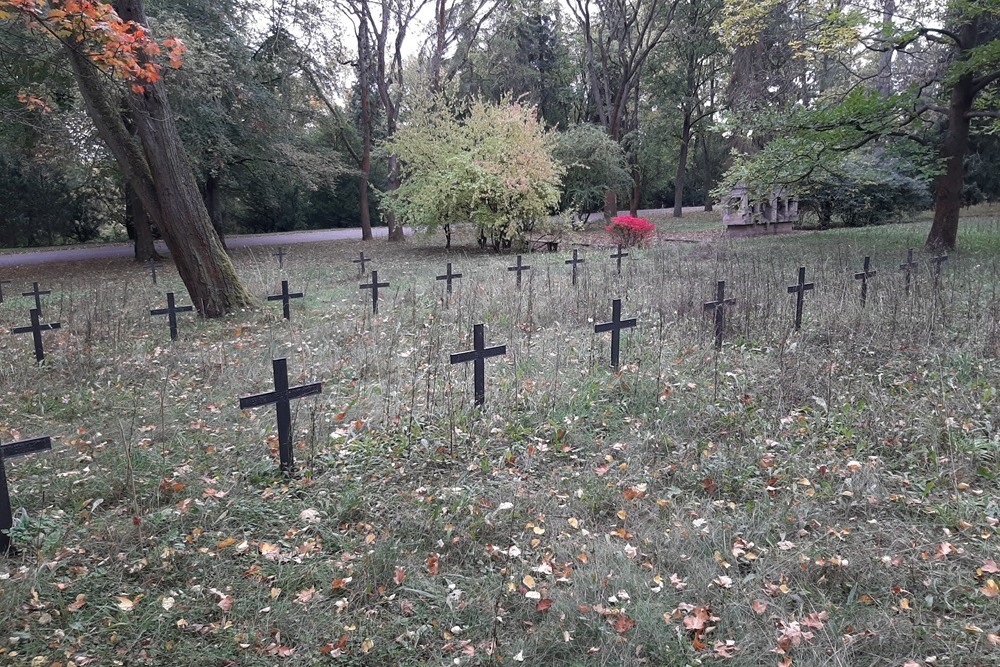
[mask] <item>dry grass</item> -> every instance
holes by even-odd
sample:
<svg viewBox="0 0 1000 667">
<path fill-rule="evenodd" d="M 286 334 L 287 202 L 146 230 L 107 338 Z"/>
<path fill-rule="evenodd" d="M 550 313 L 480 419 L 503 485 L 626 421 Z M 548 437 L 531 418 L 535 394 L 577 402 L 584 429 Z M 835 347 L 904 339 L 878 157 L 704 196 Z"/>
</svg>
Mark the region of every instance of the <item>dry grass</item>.
<svg viewBox="0 0 1000 667">
<path fill-rule="evenodd" d="M 180 285 L 168 269 L 156 290 L 142 268 L 115 262 L 23 270 L 4 276 L 54 289 L 45 318 L 63 321 L 63 331 L 47 335 L 49 361 L 36 369 L 25 337 L 0 337 L 1 439 L 47 433 L 59 436 L 54 453 L 8 463 L 15 505 L 28 511 L 14 533 L 22 552 L 0 575 L 1 663 L 40 665 L 508 664 L 601 665 L 777 664 L 787 656 L 797 665 L 1000 665 L 998 607 L 988 561 L 997 557 L 997 316 L 996 223 L 986 219 L 966 223 L 965 252 L 951 256 L 936 292 L 923 257 L 917 288 L 905 295 L 897 265 L 927 229 L 920 225 L 696 244 L 666 244 L 634 253 L 620 279 L 603 251 L 591 250 L 579 288 L 570 287 L 564 253 L 531 255 L 524 290 L 514 291 L 508 257 L 438 250 L 438 239 L 363 246 L 390 287 L 375 318 L 348 259 L 361 244 L 296 246 L 286 261 L 286 277 L 308 297 L 293 303 L 293 321 L 279 321 L 274 304 L 209 323 L 181 316 L 182 340 L 170 344 L 164 320 L 144 314 Z M 299 477 L 286 481 L 276 474 L 273 411 L 239 412 L 237 397 L 270 389 L 270 358 L 286 355 L 294 383 L 323 381 L 324 394 L 293 406 Z M 475 322 L 486 322 L 488 344 L 507 344 L 509 356 L 489 361 L 487 409 L 472 411 L 471 369 L 448 365 L 448 353 L 468 349 Z M 613 297 L 641 324 L 623 335 L 621 374 L 606 369 L 608 339 L 593 333 L 593 322 L 607 319 Z M 736 299 L 724 350 L 716 356 L 703 307 L 719 278 Z M 239 270 L 255 294 L 274 293 L 282 277 L 267 250 L 236 253 Z M 785 292 L 801 264 L 815 282 L 802 332 L 791 332 L 792 298 Z M 867 254 L 880 272 L 863 310 L 853 276 Z M 451 301 L 434 279 L 447 260 L 465 274 Z M 23 324 L 27 303 L 14 298 L 0 308 L 0 325 Z"/>
</svg>

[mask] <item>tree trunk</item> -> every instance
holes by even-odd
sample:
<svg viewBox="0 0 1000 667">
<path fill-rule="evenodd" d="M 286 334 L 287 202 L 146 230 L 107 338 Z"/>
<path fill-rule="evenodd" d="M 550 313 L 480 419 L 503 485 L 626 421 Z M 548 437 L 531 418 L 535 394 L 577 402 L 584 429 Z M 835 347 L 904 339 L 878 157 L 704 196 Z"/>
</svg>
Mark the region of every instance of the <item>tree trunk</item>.
<svg viewBox="0 0 1000 667">
<path fill-rule="evenodd" d="M 362 241 L 373 240 L 369 203 L 369 187 L 372 157 L 373 129 L 373 121 L 371 109 L 371 95 L 369 74 L 371 59 L 368 26 L 363 20 L 359 23 L 358 34 L 358 80 L 361 108 L 362 152 L 359 163 L 360 176 L 359 181 L 359 218 L 362 231 Z"/>
<path fill-rule="evenodd" d="M 972 108 L 975 96 L 972 74 L 966 74 L 955 83 L 950 97 L 948 119 L 948 128 L 940 153 L 942 160 L 945 164 L 945 171 L 937 177 L 935 184 L 935 205 L 934 220 L 926 242 L 927 247 L 933 249 L 953 249 L 956 245 L 960 211 L 963 199 L 965 169 L 964 162 L 968 147 L 970 128 L 969 112 Z"/>
<path fill-rule="evenodd" d="M 160 259 L 155 249 L 154 240 L 149 217 L 133 187 L 127 181 L 124 185 L 125 203 L 125 211 L 127 224 L 133 233 L 135 258 L 137 262 L 145 262 L 151 259 Z"/>
<path fill-rule="evenodd" d="M 879 59 L 879 68 L 878 75 L 876 79 L 876 90 L 882 95 L 887 97 L 893 94 L 892 73 L 892 65 L 895 49 L 890 47 L 888 44 L 883 44 L 881 48 L 885 49 L 881 53 Z M 896 4 L 895 0 L 883 0 L 882 14 L 883 30 L 890 29 L 896 10 Z"/>
<path fill-rule="evenodd" d="M 683 194 L 686 177 L 686 171 L 689 149 L 692 131 L 691 126 L 691 121 L 692 111 L 685 108 L 682 123 L 682 131 L 680 139 L 680 149 L 675 177 L 675 187 L 674 198 L 673 217 L 677 218 L 681 218 L 683 214 Z"/>
<path fill-rule="evenodd" d="M 395 155 L 389 155 L 388 160 L 388 167 L 387 190 L 390 192 L 395 191 L 400 186 L 400 165 L 399 158 Z M 388 239 L 391 241 L 399 241 L 404 239 L 403 225 L 399 225 L 393 212 L 390 211 L 386 213 L 386 220 L 388 228 Z"/>
<path fill-rule="evenodd" d="M 87 56 L 67 45 L 71 65 L 89 116 L 140 199 L 145 210 L 159 230 L 171 254 L 192 301 L 204 317 L 219 317 L 256 301 L 242 284 L 212 225 L 179 137 L 162 82 L 146 84 L 143 94 L 129 93 L 127 97 L 137 137 L 132 137 L 122 121 L 120 111 L 107 94 L 106 80 Z M 142 0 L 118 0 L 113 4 L 120 17 L 147 26 Z"/>
<path fill-rule="evenodd" d="M 221 243 L 225 246 L 225 241 L 224 220 L 225 214 L 220 185 L 221 179 L 216 175 L 211 175 L 206 178 L 202 195 L 205 206 L 213 227 Z"/>
<path fill-rule="evenodd" d="M 703 158 L 703 185 L 704 211 L 709 212 L 713 211 L 713 205 L 711 191 L 712 164 L 710 150 L 711 150 L 707 133 L 701 131 L 698 136 L 702 148 Z"/>
</svg>

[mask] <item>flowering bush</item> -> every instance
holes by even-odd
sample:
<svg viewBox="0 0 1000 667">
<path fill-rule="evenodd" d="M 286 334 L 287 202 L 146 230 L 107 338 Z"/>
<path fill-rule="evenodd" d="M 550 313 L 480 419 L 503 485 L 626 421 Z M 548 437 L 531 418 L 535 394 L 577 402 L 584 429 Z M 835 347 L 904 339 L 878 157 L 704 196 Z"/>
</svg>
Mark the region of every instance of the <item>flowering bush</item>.
<svg viewBox="0 0 1000 667">
<path fill-rule="evenodd" d="M 656 226 L 644 218 L 625 215 L 612 218 L 611 224 L 605 227 L 615 244 L 629 247 L 643 244 L 651 240 L 655 234 Z"/>
</svg>

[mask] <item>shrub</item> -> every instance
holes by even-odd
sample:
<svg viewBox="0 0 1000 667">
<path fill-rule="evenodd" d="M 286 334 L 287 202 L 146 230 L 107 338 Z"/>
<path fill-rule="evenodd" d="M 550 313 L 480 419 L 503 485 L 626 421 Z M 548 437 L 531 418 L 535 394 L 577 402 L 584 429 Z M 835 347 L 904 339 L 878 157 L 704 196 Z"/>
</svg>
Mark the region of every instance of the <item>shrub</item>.
<svg viewBox="0 0 1000 667">
<path fill-rule="evenodd" d="M 655 234 L 656 226 L 645 218 L 635 217 L 626 215 L 613 218 L 611 224 L 605 227 L 614 243 L 626 247 L 638 246 L 651 241 Z"/>
</svg>

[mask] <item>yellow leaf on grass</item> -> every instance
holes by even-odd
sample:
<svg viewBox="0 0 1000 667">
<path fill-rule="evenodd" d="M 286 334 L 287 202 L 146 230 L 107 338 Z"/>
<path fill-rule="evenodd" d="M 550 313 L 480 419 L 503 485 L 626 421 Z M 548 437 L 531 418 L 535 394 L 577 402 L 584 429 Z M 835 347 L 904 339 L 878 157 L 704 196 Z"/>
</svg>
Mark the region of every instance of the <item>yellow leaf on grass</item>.
<svg viewBox="0 0 1000 667">
<path fill-rule="evenodd" d="M 980 588 L 980 592 L 988 598 L 994 598 L 1000 596 L 1000 587 L 994 579 L 990 577 L 986 582 L 984 586 Z"/>
</svg>

